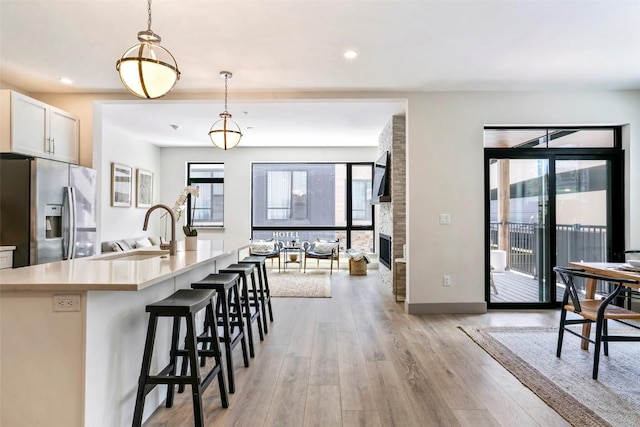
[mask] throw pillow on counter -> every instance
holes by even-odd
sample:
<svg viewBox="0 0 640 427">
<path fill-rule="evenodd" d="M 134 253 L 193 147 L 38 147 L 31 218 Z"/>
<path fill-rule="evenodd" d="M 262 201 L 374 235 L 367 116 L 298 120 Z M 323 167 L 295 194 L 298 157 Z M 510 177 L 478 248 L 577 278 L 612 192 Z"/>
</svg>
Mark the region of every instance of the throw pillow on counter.
<svg viewBox="0 0 640 427">
<path fill-rule="evenodd" d="M 124 251 L 124 250 L 120 243 L 115 241 L 111 243 L 111 250 L 115 252 L 119 252 Z"/>
<path fill-rule="evenodd" d="M 143 238 L 145 239 L 137 240 L 136 240 L 135 244 L 136 248 L 151 247 L 152 245 L 151 241 L 147 238 Z"/>
</svg>

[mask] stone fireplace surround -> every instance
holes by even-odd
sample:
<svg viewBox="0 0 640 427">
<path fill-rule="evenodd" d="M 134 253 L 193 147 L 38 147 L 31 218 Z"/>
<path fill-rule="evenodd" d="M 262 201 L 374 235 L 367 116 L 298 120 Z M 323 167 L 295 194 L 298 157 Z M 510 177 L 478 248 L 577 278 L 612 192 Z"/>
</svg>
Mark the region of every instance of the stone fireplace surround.
<svg viewBox="0 0 640 427">
<path fill-rule="evenodd" d="M 390 152 L 390 174 L 391 180 L 390 185 L 391 201 L 376 205 L 376 229 L 378 233 L 391 237 L 390 265 L 388 267 L 380 261 L 379 274 L 384 284 L 393 289 L 393 271 L 394 259 L 403 257 L 403 247 L 406 243 L 406 121 L 405 116 L 393 116 L 382 131 L 379 137 L 379 156 L 385 151 Z M 380 240 L 378 235 L 378 244 L 376 250 L 378 257 L 380 257 Z M 397 300 L 404 300 L 404 295 L 396 295 Z"/>
</svg>

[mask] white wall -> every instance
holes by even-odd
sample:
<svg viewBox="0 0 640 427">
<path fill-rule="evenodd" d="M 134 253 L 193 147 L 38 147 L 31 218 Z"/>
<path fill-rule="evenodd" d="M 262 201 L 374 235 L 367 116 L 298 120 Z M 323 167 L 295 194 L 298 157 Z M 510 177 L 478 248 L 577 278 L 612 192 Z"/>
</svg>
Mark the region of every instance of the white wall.
<svg viewBox="0 0 640 427">
<path fill-rule="evenodd" d="M 557 125 L 631 124 L 624 133 L 624 148 L 628 151 L 630 161 L 627 166 L 626 193 L 627 242 L 632 246 L 640 246 L 640 181 L 638 173 L 640 166 L 640 91 L 583 93 L 563 92 L 525 92 L 431 93 L 410 95 L 407 117 L 408 129 L 407 167 L 408 197 L 408 292 L 406 307 L 411 312 L 429 312 L 436 305 L 444 304 L 448 306 L 447 311 L 465 311 L 464 307 L 478 307 L 484 300 L 484 214 L 483 127 L 488 124 L 527 125 Z M 439 213 L 451 213 L 452 225 L 438 225 Z M 451 275 L 452 287 L 442 287 L 442 275 Z"/>
<path fill-rule="evenodd" d="M 102 126 L 100 158 L 98 167 L 100 178 L 100 196 L 101 214 L 99 219 L 100 229 L 100 240 L 104 241 L 148 235 L 158 237 L 160 220 L 163 211 L 159 210 L 152 213 L 148 232 L 143 231 L 144 218 L 147 208 L 136 208 L 136 169 L 140 168 L 154 172 L 154 189 L 153 204 L 158 203 L 160 199 L 160 177 L 162 173 L 160 157 L 160 148 L 154 145 L 137 140 L 115 128 L 107 126 Z M 132 207 L 111 207 L 111 166 L 113 162 L 124 164 L 132 167 Z"/>
<path fill-rule="evenodd" d="M 162 175 L 160 182 L 162 193 L 159 200 L 172 205 L 186 184 L 186 162 L 191 161 L 212 161 L 225 163 L 225 192 L 224 229 L 213 231 L 199 231 L 199 239 L 224 239 L 226 249 L 232 249 L 248 244 L 251 236 L 251 162 L 329 162 L 352 161 L 374 161 L 377 157 L 377 146 L 356 148 L 352 147 L 327 149 L 321 148 L 257 148 L 240 146 L 232 150 L 225 151 L 214 148 L 165 148 L 161 150 Z M 179 241 L 185 237 L 178 231 Z"/>
</svg>

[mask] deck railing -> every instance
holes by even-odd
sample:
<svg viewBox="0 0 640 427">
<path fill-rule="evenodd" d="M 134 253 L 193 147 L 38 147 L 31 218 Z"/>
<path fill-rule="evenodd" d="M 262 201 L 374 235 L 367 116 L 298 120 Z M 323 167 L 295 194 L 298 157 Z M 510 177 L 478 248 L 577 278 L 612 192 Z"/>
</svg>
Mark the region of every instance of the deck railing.
<svg viewBox="0 0 640 427">
<path fill-rule="evenodd" d="M 556 229 L 556 265 L 566 266 L 571 262 L 578 261 L 607 262 L 606 248 L 607 230 L 605 226 L 598 226 L 578 224 L 557 224 Z M 538 265 L 539 261 L 538 250 L 543 241 L 543 230 L 537 224 L 519 223 L 508 223 L 509 248 L 499 248 L 507 251 L 507 267 L 512 271 L 519 272 L 537 278 Z M 498 223 L 490 223 L 491 249 L 497 249 L 498 235 Z M 609 284 L 598 281 L 596 292 L 600 294 L 605 294 L 611 291 Z M 576 283 L 579 289 L 585 289 L 584 281 Z"/>
<path fill-rule="evenodd" d="M 580 224 L 557 224 L 556 229 L 556 265 L 567 265 L 572 261 L 579 261 L 606 262 L 606 227 Z M 537 224 L 519 223 L 508 222 L 509 248 L 499 248 L 507 251 L 507 267 L 511 270 L 537 277 L 538 261 L 538 249 L 543 241 L 542 230 Z M 498 235 L 498 222 L 490 224 L 491 249 L 497 249 Z"/>
</svg>

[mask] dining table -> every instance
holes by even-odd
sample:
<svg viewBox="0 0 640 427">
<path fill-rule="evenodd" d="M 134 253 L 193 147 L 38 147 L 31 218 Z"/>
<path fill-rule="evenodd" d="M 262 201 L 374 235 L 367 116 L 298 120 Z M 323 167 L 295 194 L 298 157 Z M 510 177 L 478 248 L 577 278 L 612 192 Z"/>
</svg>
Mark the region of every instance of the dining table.
<svg viewBox="0 0 640 427">
<path fill-rule="evenodd" d="M 640 281 L 640 269 L 635 268 L 628 264 L 624 263 L 600 262 L 570 262 L 568 267 L 583 269 L 585 272 L 595 274 L 618 278 L 635 280 Z M 594 299 L 596 291 L 596 279 L 586 279 L 585 299 Z M 590 337 L 591 327 L 591 323 L 582 325 L 582 335 L 586 337 Z M 625 284 L 625 286 L 635 290 L 640 290 L 640 284 Z M 589 342 L 585 340 L 581 340 L 581 348 L 588 351 Z"/>
</svg>

